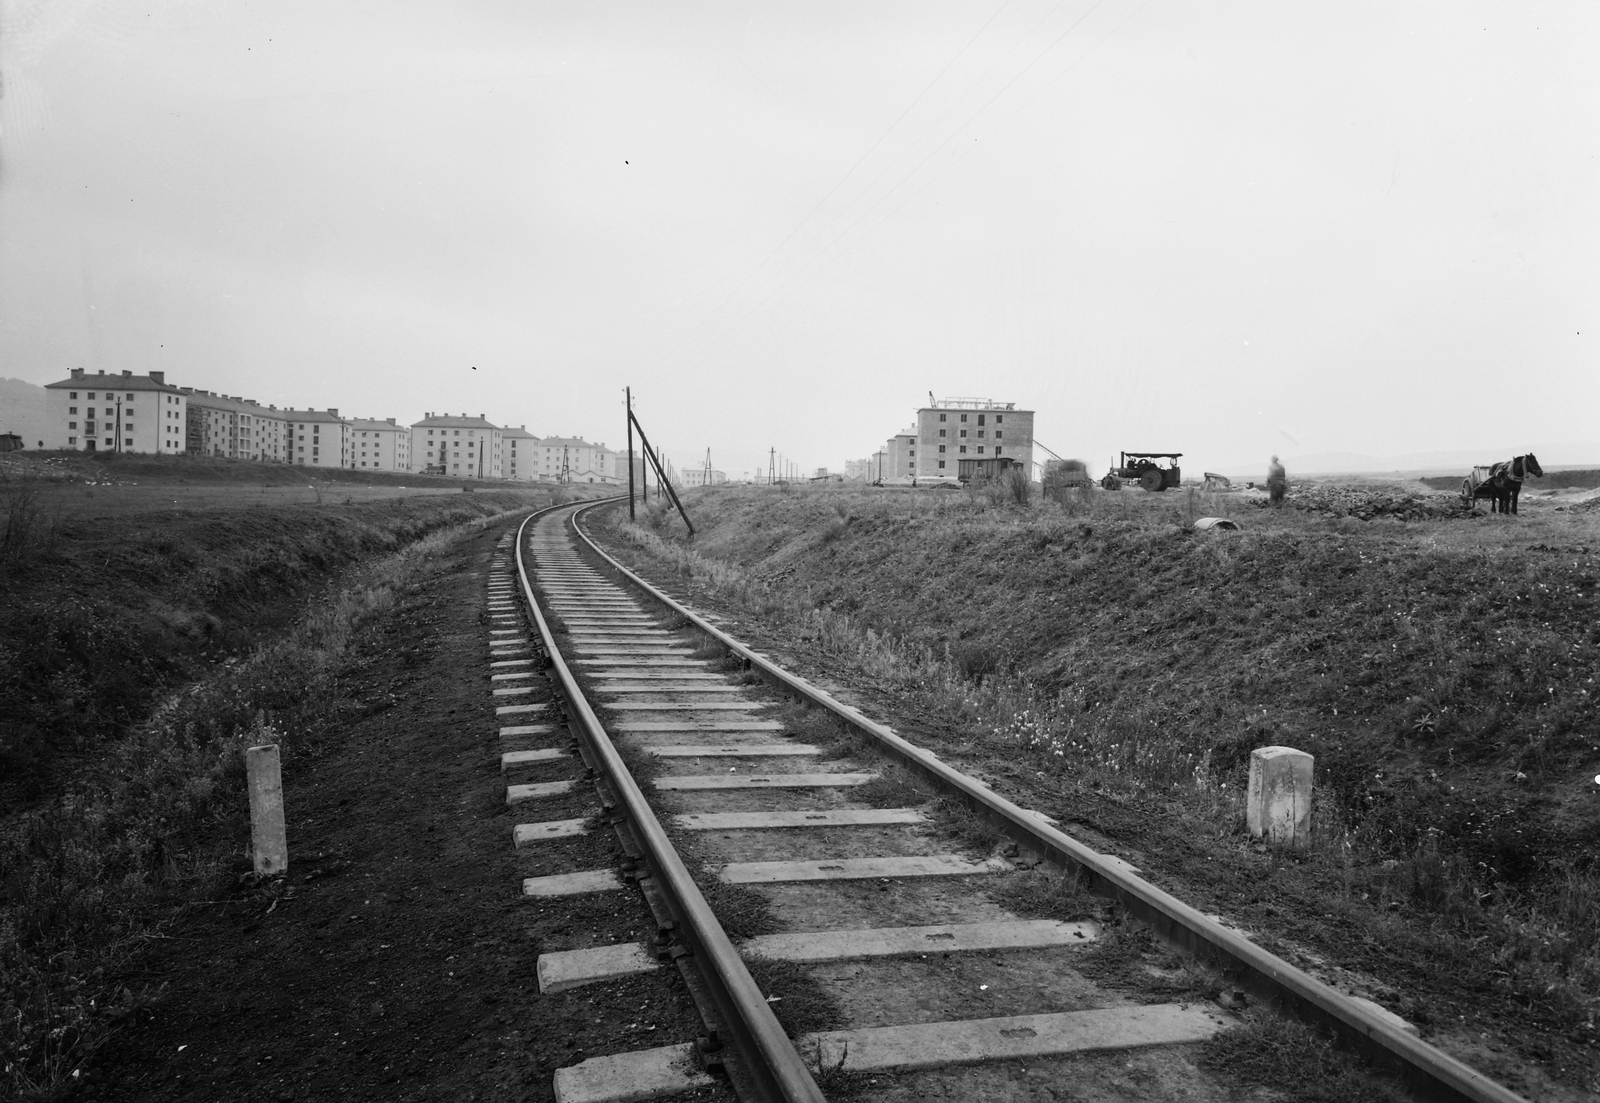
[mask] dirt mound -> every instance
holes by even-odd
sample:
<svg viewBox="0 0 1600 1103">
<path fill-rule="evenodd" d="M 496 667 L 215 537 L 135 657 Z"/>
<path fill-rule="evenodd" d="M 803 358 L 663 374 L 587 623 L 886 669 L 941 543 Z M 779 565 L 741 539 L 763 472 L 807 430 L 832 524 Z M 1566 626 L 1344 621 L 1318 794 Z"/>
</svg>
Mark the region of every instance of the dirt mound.
<svg viewBox="0 0 1600 1103">
<path fill-rule="evenodd" d="M 1382 516 L 1403 520 L 1426 520 L 1455 519 L 1470 516 L 1462 507 L 1458 498 L 1446 495 L 1425 496 L 1407 492 L 1398 488 L 1311 484 L 1292 487 L 1285 502 L 1289 507 L 1330 517 L 1351 517 L 1369 521 Z M 1245 499 L 1258 508 L 1267 505 L 1267 498 Z"/>
</svg>

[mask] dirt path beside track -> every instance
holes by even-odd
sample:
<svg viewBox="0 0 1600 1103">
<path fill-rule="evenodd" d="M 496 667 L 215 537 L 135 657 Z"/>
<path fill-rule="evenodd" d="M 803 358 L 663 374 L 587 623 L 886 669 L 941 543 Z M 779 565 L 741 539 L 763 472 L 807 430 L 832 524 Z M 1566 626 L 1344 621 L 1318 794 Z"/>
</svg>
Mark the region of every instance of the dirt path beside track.
<svg viewBox="0 0 1600 1103">
<path fill-rule="evenodd" d="M 318 757 L 288 762 L 285 779 L 291 871 L 280 887 L 232 887 L 168 930 L 127 984 L 161 991 L 90 1063 L 81 1097 L 137 1101 L 383 1099 L 546 1100 L 554 1068 L 592 1053 L 634 1047 L 693 1013 L 655 977 L 545 998 L 538 994 L 534 967 L 540 949 L 639 939 L 649 916 L 637 893 L 599 893 L 546 906 L 519 899 L 518 879 L 527 872 L 512 844 L 487 651 L 484 576 L 503 529 L 498 527 L 465 540 L 391 615 L 372 625 L 361 664 L 345 673 L 346 694 L 362 703 L 361 718 Z M 614 838 L 602 831 L 586 838 L 580 860 L 592 868 L 614 864 Z"/>
</svg>

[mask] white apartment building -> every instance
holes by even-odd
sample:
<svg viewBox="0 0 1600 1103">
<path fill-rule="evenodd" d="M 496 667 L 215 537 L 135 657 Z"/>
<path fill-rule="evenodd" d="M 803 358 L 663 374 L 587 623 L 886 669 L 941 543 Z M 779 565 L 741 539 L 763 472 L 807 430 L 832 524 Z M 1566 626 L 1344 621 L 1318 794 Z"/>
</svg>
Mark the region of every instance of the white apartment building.
<svg viewBox="0 0 1600 1103">
<path fill-rule="evenodd" d="M 176 387 L 165 384 L 163 371 L 137 377 L 131 371 L 109 374 L 102 370 L 93 374 L 74 368 L 68 380 L 46 385 L 47 448 L 177 455 L 185 451 L 187 397 Z"/>
<path fill-rule="evenodd" d="M 503 428 L 501 432 L 503 465 L 506 479 L 530 481 L 539 479 L 540 439 L 527 432 L 525 426 Z"/>
<path fill-rule="evenodd" d="M 617 453 L 602 444 L 592 444 L 580 438 L 549 437 L 539 440 L 540 463 L 538 476 L 542 481 L 615 484 L 626 481 L 626 460 L 622 462 L 619 479 Z"/>
<path fill-rule="evenodd" d="M 983 459 L 1005 456 L 1015 460 L 1031 478 L 1032 468 L 1034 411 L 1017 409 L 1015 404 L 976 398 L 947 398 L 932 406 L 919 409 L 914 429 L 916 455 L 907 457 L 915 466 L 914 475 L 924 478 L 955 478 L 959 472 L 959 459 Z"/>
<path fill-rule="evenodd" d="M 188 449 L 190 453 L 209 456 L 234 456 L 238 444 L 235 405 L 231 399 L 194 388 L 182 388 L 188 399 L 187 411 L 188 421 Z"/>
<path fill-rule="evenodd" d="M 503 477 L 502 430 L 480 415 L 475 417 L 431 413 L 410 426 L 412 469 L 461 478 L 498 479 Z"/>
<path fill-rule="evenodd" d="M 298 465 L 329 467 L 349 467 L 350 423 L 339 416 L 337 408 L 330 408 L 325 411 L 311 410 L 297 410 L 291 407 L 283 411 L 288 427 L 291 462 Z"/>
<path fill-rule="evenodd" d="M 913 478 L 918 477 L 917 436 L 916 426 L 912 426 L 888 439 L 877 455 L 878 463 L 874 479 Z"/>
<path fill-rule="evenodd" d="M 722 485 L 727 482 L 727 473 L 712 468 L 709 472 L 703 467 L 685 468 L 679 473 L 680 485 L 687 488 Z"/>
<path fill-rule="evenodd" d="M 412 434 L 409 427 L 398 426 L 395 419 L 357 419 L 350 420 L 349 430 L 350 446 L 350 466 L 357 469 L 400 471 L 411 471 L 410 447 Z"/>
<path fill-rule="evenodd" d="M 286 413 L 237 396 L 224 396 L 193 388 L 182 388 L 187 400 L 188 451 L 194 454 L 270 462 L 286 462 L 289 430 Z"/>
<path fill-rule="evenodd" d="M 253 399 L 243 399 L 241 415 L 250 419 L 247 423 L 252 430 L 250 439 L 254 447 L 254 458 L 264 462 L 288 462 L 290 433 L 287 413 L 271 405 L 263 407 Z"/>
</svg>

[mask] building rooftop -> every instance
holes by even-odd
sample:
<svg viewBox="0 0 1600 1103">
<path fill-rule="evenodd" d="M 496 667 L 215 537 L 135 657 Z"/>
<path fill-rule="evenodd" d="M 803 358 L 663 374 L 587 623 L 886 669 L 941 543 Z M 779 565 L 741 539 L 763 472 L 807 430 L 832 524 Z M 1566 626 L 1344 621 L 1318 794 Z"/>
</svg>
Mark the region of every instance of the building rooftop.
<svg viewBox="0 0 1600 1103">
<path fill-rule="evenodd" d="M 218 409 L 255 417 L 270 417 L 282 419 L 285 412 L 262 406 L 255 401 L 238 396 L 227 396 L 193 388 L 180 388 L 186 396 L 191 407 Z"/>
<path fill-rule="evenodd" d="M 1016 402 L 999 402 L 986 398 L 947 398 L 935 401 L 930 393 L 930 400 L 933 404 L 921 409 L 952 409 L 1009 411 L 1016 409 Z"/>
<path fill-rule="evenodd" d="M 46 385 L 46 389 L 85 388 L 92 387 L 118 391 L 156 391 L 180 394 L 180 388 L 164 383 L 164 372 L 153 372 L 143 376 L 135 375 L 130 371 L 108 373 L 102 370 L 91 374 L 81 369 L 72 369 L 70 379 Z"/>
<path fill-rule="evenodd" d="M 429 412 L 418 422 L 412 423 L 411 427 L 483 428 L 488 429 L 498 429 L 499 427 L 488 421 L 483 413 L 473 417 L 464 413 L 460 415 L 438 414 Z"/>
<path fill-rule="evenodd" d="M 337 408 L 330 408 L 324 411 L 311 409 L 299 410 L 289 407 L 280 412 L 287 420 L 298 422 L 314 422 L 348 424 L 349 419 L 340 417 Z"/>
</svg>

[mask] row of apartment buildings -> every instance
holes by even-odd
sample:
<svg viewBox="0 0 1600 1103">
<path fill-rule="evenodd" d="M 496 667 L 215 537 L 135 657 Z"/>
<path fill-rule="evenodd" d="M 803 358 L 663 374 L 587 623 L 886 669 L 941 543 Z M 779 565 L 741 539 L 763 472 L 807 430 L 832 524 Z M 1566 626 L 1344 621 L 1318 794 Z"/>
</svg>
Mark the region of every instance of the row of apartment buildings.
<svg viewBox="0 0 1600 1103">
<path fill-rule="evenodd" d="M 974 476 L 991 474 L 1015 464 L 1032 476 L 1034 411 L 1017 409 L 1016 403 L 998 402 L 985 398 L 948 398 L 936 401 L 930 393 L 930 405 L 919 409 L 913 425 L 889 438 L 873 456 L 846 462 L 846 478 L 869 482 L 900 481 L 910 482 L 967 481 Z"/>
<path fill-rule="evenodd" d="M 431 413 L 407 426 L 394 419 L 345 417 L 335 408 L 320 410 L 264 405 L 250 399 L 168 384 L 163 373 L 90 373 L 74 368 L 69 379 L 46 385 L 47 448 L 174 455 L 191 454 L 329 468 L 426 473 L 473 479 L 607 483 L 626 482 L 626 460 L 610 449 L 575 437 L 537 437 L 522 427 L 501 427 L 481 415 Z"/>
</svg>

